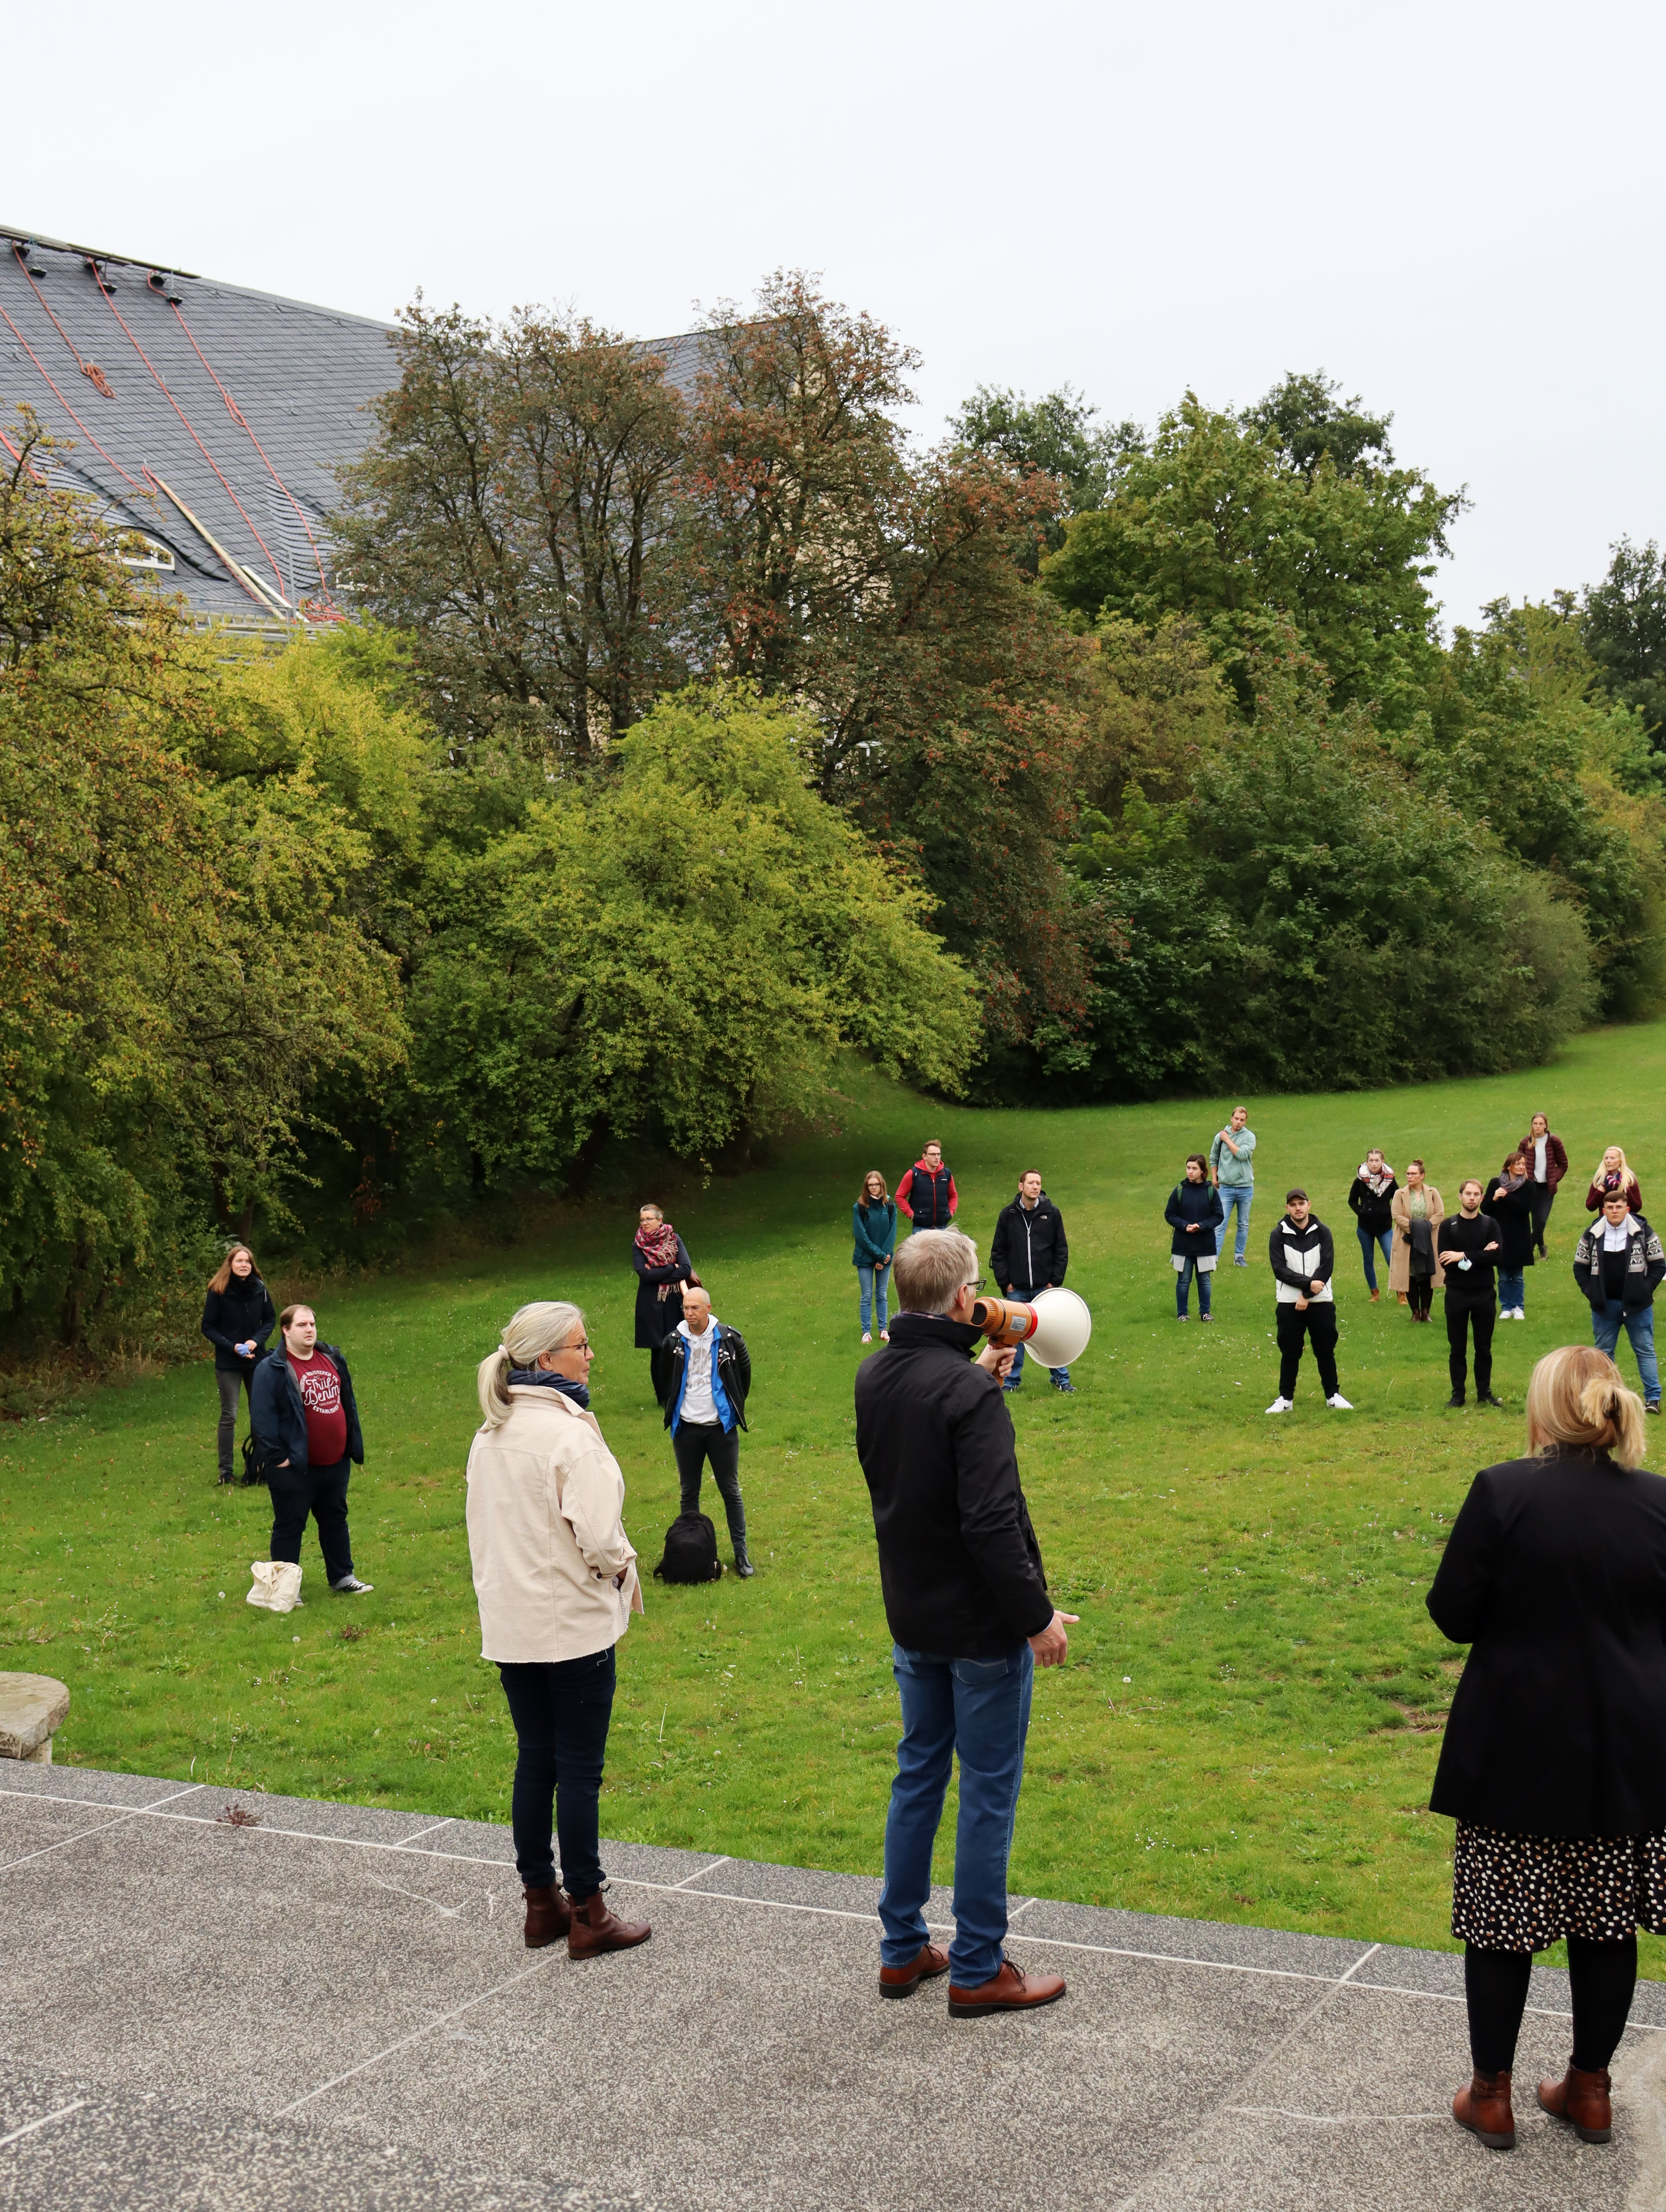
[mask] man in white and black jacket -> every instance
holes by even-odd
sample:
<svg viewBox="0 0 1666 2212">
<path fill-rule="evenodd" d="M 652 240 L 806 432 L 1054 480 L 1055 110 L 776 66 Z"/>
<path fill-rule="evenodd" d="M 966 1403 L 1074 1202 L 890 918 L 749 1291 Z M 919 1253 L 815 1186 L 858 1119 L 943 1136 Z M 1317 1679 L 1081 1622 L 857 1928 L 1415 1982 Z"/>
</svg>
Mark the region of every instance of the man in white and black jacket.
<svg viewBox="0 0 1666 2212">
<path fill-rule="evenodd" d="M 1661 1413 L 1661 1389 L 1654 1340 L 1652 1297 L 1666 1273 L 1666 1249 L 1646 1219 L 1630 1212 L 1625 1191 L 1609 1193 L 1596 1221 L 1584 1231 L 1577 1248 L 1573 1265 L 1574 1279 L 1591 1304 L 1595 1346 L 1614 1358 L 1620 1327 L 1625 1327 L 1637 1361 L 1647 1413 Z"/>
<path fill-rule="evenodd" d="M 1277 1340 L 1280 1356 L 1280 1394 L 1266 1411 L 1275 1414 L 1291 1411 L 1304 1341 L 1310 1340 L 1328 1405 L 1335 1410 L 1353 1410 L 1341 1393 L 1335 1356 L 1337 1333 L 1332 1285 L 1335 1261 L 1332 1231 L 1312 1215 L 1307 1193 L 1298 1187 L 1286 1193 L 1286 1210 L 1269 1239 L 1269 1262 L 1275 1281 Z"/>
<path fill-rule="evenodd" d="M 1068 1249 L 1062 1215 L 1045 1193 L 1040 1171 L 1028 1170 L 1021 1176 L 1017 1196 L 1000 1214 L 990 1249 L 990 1271 L 1005 1295 L 1028 1303 L 1043 1290 L 1062 1286 L 1068 1263 Z M 1012 1367 L 1004 1389 L 1011 1392 L 1020 1388 L 1025 1358 L 1022 1344 L 1016 1348 Z M 1053 1387 L 1062 1393 L 1074 1393 L 1067 1366 L 1049 1370 Z"/>
</svg>

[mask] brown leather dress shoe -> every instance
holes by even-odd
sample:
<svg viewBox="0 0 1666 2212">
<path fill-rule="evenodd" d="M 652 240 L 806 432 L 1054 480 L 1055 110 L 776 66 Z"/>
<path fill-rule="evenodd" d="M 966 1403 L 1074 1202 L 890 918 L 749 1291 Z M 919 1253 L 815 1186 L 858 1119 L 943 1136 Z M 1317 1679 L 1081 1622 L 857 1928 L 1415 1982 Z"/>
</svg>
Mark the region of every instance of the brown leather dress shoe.
<svg viewBox="0 0 1666 2212">
<path fill-rule="evenodd" d="M 914 1960 L 903 1966 L 880 1968 L 879 1984 L 881 1996 L 891 2000 L 910 1996 L 921 1980 L 938 1977 L 948 1971 L 949 1960 L 946 1948 L 928 1942 L 923 1946 Z"/>
<path fill-rule="evenodd" d="M 1511 2100 L 1511 2074 L 1507 2070 L 1487 2075 L 1476 2069 L 1470 2085 L 1458 2093 L 1452 2103 L 1453 2116 L 1459 2124 L 1474 2132 L 1486 2147 L 1506 2150 L 1515 2146 L 1516 2130 Z"/>
<path fill-rule="evenodd" d="M 599 1892 L 587 1899 L 572 1903 L 572 1917 L 568 1936 L 569 1956 L 575 1960 L 636 1946 L 648 1940 L 652 1933 L 649 1923 L 624 1922 L 615 1917 L 608 1908 L 604 1893 Z"/>
<path fill-rule="evenodd" d="M 1611 2079 L 1608 2070 L 1579 2069 L 1571 2063 L 1561 2081 L 1541 2080 L 1537 2087 L 1537 2102 L 1547 2114 L 1572 2126 L 1583 2142 L 1596 2143 L 1609 2142 L 1612 2131 Z"/>
<path fill-rule="evenodd" d="M 1065 1994 L 1066 1982 L 1061 1975 L 1024 1973 L 1009 1960 L 1004 1960 L 995 1977 L 976 1988 L 964 1989 L 951 1985 L 948 1995 L 948 2015 L 952 2019 L 969 2018 L 1000 2011 L 1032 2008 L 1055 2002 Z"/>
<path fill-rule="evenodd" d="M 538 1887 L 525 1886 L 526 1911 L 524 1939 L 526 1948 L 545 1948 L 568 1934 L 573 1915 L 569 1901 L 561 1887 L 550 1886 Z"/>
</svg>

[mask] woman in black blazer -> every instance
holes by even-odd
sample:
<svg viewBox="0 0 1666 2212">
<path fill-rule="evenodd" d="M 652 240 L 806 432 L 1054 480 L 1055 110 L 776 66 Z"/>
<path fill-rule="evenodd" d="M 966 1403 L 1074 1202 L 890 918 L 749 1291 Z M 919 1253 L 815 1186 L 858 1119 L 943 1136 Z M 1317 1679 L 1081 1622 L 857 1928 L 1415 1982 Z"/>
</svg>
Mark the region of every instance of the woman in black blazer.
<svg viewBox="0 0 1666 2212">
<path fill-rule="evenodd" d="M 1567 1938 L 1573 2013 L 1572 2059 L 1562 2080 L 1539 2083 L 1538 2104 L 1589 2142 L 1608 2141 L 1611 2126 L 1608 2064 L 1626 2026 L 1636 1976 L 1636 1927 L 1666 1933 L 1666 1482 L 1643 1469 L 1644 1407 L 1603 1352 L 1573 1346 L 1549 1352 L 1535 1369 L 1526 1401 L 1530 1456 L 1481 1470 L 1459 1513 L 1426 1604 L 1445 1636 L 1472 1645 L 1452 1705 L 1432 1796 L 1432 1810 L 1456 1819 L 1453 1934 L 1463 1940 L 1474 2081 L 1453 2102 L 1454 2117 L 1493 2148 L 1514 2144 L 1511 2076 L 1534 1952 Z"/>
<path fill-rule="evenodd" d="M 682 1292 L 698 1283 L 686 1246 L 656 1204 L 642 1205 L 632 1250 L 632 1264 L 638 1279 L 635 1313 L 635 1347 L 655 1352 L 683 1319 Z"/>
</svg>

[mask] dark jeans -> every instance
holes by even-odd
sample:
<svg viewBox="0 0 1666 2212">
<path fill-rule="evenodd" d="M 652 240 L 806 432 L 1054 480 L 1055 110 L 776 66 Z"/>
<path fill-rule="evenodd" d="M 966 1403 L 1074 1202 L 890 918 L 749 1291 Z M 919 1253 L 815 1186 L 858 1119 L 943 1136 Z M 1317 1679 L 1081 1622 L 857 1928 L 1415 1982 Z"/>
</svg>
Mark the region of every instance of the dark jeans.
<svg viewBox="0 0 1666 2212">
<path fill-rule="evenodd" d="M 708 1458 L 724 1505 L 728 1531 L 738 1561 L 746 1555 L 746 1525 L 738 1472 L 739 1444 L 739 1429 L 726 1432 L 719 1424 L 699 1425 L 681 1422 L 672 1441 L 680 1483 L 680 1510 L 687 1514 L 699 1511 L 704 1465 Z"/>
<path fill-rule="evenodd" d="M 1432 1309 L 1433 1285 L 1432 1277 L 1419 1277 L 1414 1275 L 1408 1278 L 1408 1301 L 1409 1309 L 1414 1313 L 1427 1314 Z"/>
<path fill-rule="evenodd" d="M 347 1497 L 351 1462 L 345 1458 L 331 1467 L 298 1470 L 291 1467 L 272 1468 L 268 1477 L 274 1512 L 271 1559 L 299 1563 L 301 1540 L 309 1514 L 315 1519 L 328 1581 L 332 1585 L 354 1572 L 348 1523 Z"/>
<path fill-rule="evenodd" d="M 1541 1255 L 1545 1248 L 1545 1231 L 1556 1194 L 1548 1186 L 1535 1183 L 1532 1187 L 1529 1205 L 1533 1237 Z"/>
<path fill-rule="evenodd" d="M 1304 1342 L 1310 1340 L 1325 1397 L 1339 1395 L 1340 1388 L 1335 1357 L 1338 1328 L 1333 1303 L 1310 1303 L 1304 1310 L 1298 1310 L 1292 1303 L 1281 1302 L 1276 1307 L 1276 1334 L 1280 1358 L 1280 1395 L 1292 1400 Z"/>
<path fill-rule="evenodd" d="M 1189 1291 L 1195 1274 L 1197 1284 L 1200 1314 L 1207 1318 L 1211 1313 L 1212 1269 L 1199 1267 L 1196 1255 L 1189 1253 L 1182 1256 L 1176 1279 L 1177 1315 L 1183 1318 L 1187 1315 Z M 1216 1256 L 1206 1253 L 1206 1258 Z"/>
<path fill-rule="evenodd" d="M 1567 1946 L 1573 2024 L 1572 2063 L 1584 2071 L 1606 2069 L 1625 2030 L 1638 1972 L 1635 1935 L 1618 1941 L 1604 1942 L 1569 1936 Z M 1484 1950 L 1472 1944 L 1465 1949 L 1465 1981 L 1473 2063 L 1479 2071 L 1490 2074 L 1512 2069 L 1518 2033 L 1527 1998 L 1532 1963 L 1531 1954 Z"/>
<path fill-rule="evenodd" d="M 562 1887 L 579 1903 L 599 1892 L 605 1878 L 599 1855 L 599 1798 L 616 1682 L 615 1649 L 611 1647 L 565 1662 L 499 1664 L 519 1745 L 512 1799 L 512 1821 L 518 1871 L 525 1887 L 544 1887 L 556 1882 L 551 1828 L 558 1829 Z"/>
<path fill-rule="evenodd" d="M 1497 1315 L 1496 1300 L 1475 1306 L 1455 1304 L 1450 1291 L 1446 1293 L 1445 1311 L 1449 1347 L 1449 1369 L 1453 1395 L 1462 1396 L 1466 1382 L 1466 1356 L 1468 1327 L 1473 1324 L 1474 1345 L 1474 1375 L 1477 1395 L 1483 1397 L 1490 1393 L 1492 1378 L 1492 1347 Z"/>
<path fill-rule="evenodd" d="M 216 1368 L 215 1371 L 220 1401 L 220 1414 L 216 1436 L 219 1474 L 225 1479 L 233 1475 L 236 1419 L 240 1391 L 252 1391 L 252 1370 Z"/>
<path fill-rule="evenodd" d="M 1392 1232 L 1390 1229 L 1374 1230 L 1359 1223 L 1356 1232 L 1363 1256 L 1365 1279 L 1368 1288 L 1375 1293 L 1378 1287 L 1375 1267 L 1376 1249 L 1380 1249 L 1385 1268 L 1392 1263 Z"/>
</svg>

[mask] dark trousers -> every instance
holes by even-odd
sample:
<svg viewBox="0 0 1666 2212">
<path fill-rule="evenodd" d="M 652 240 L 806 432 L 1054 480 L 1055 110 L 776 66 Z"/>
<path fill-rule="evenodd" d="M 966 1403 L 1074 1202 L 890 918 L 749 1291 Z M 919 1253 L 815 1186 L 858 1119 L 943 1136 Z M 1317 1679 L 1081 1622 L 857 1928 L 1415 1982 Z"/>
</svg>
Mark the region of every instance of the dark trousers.
<svg viewBox="0 0 1666 2212">
<path fill-rule="evenodd" d="M 240 1391 L 252 1391 L 252 1370 L 216 1368 L 220 1406 L 220 1413 L 216 1436 L 219 1475 L 228 1480 L 233 1475 L 236 1419 Z"/>
<path fill-rule="evenodd" d="M 268 1476 L 274 1512 L 271 1559 L 299 1563 L 301 1540 L 309 1514 L 315 1519 L 328 1582 L 332 1585 L 354 1573 L 348 1522 L 347 1496 L 351 1462 L 345 1458 L 331 1467 L 298 1470 L 292 1467 L 273 1468 Z"/>
<path fill-rule="evenodd" d="M 1408 1278 L 1408 1301 L 1409 1310 L 1414 1313 L 1427 1315 L 1432 1308 L 1433 1288 L 1432 1277 L 1414 1275 Z"/>
<path fill-rule="evenodd" d="M 1535 1183 L 1531 1188 L 1529 1206 L 1533 1240 L 1542 1255 L 1545 1249 L 1545 1231 L 1556 1194 L 1548 1186 Z"/>
<path fill-rule="evenodd" d="M 739 1444 L 739 1429 L 726 1432 L 719 1424 L 698 1425 L 683 1421 L 673 1436 L 673 1446 L 680 1481 L 680 1511 L 689 1514 L 699 1511 L 704 1465 L 708 1458 L 723 1502 L 729 1534 L 738 1563 L 746 1557 L 746 1525 L 738 1472 Z"/>
<path fill-rule="evenodd" d="M 1609 1942 L 1569 1936 L 1567 1946 L 1573 2024 L 1572 2063 L 1584 2071 L 1606 2069 L 1625 2030 L 1637 1976 L 1637 1948 L 1635 1936 Z M 1512 2069 L 1519 2028 L 1528 1996 L 1532 1961 L 1531 1954 L 1484 1950 L 1472 1944 L 1466 1947 L 1465 1981 L 1473 2063 L 1479 2071 L 1492 2074 Z"/>
<path fill-rule="evenodd" d="M 512 1822 L 518 1872 L 526 1887 L 549 1887 L 556 1881 L 551 1831 L 558 1831 L 562 1885 L 570 1898 L 581 1902 L 599 1892 L 605 1878 L 599 1855 L 599 1799 L 616 1682 L 615 1651 L 613 1646 L 565 1662 L 500 1664 L 500 1674 L 517 1735 L 518 1754 L 512 1796 Z"/>
<path fill-rule="evenodd" d="M 1331 1303 L 1310 1303 L 1304 1310 L 1298 1310 L 1293 1304 L 1281 1302 L 1276 1307 L 1276 1334 L 1280 1358 L 1280 1395 L 1292 1400 L 1304 1342 L 1310 1340 L 1325 1397 L 1339 1395 L 1340 1388 L 1335 1357 L 1337 1327 L 1335 1308 Z"/>
<path fill-rule="evenodd" d="M 1492 1346 L 1497 1316 L 1496 1299 L 1480 1305 L 1455 1304 L 1450 1291 L 1446 1293 L 1445 1313 L 1449 1346 L 1449 1369 L 1453 1395 L 1462 1396 L 1465 1392 L 1468 1329 L 1473 1324 L 1474 1344 L 1474 1376 L 1477 1395 L 1484 1397 L 1490 1393 L 1492 1378 Z"/>
</svg>

